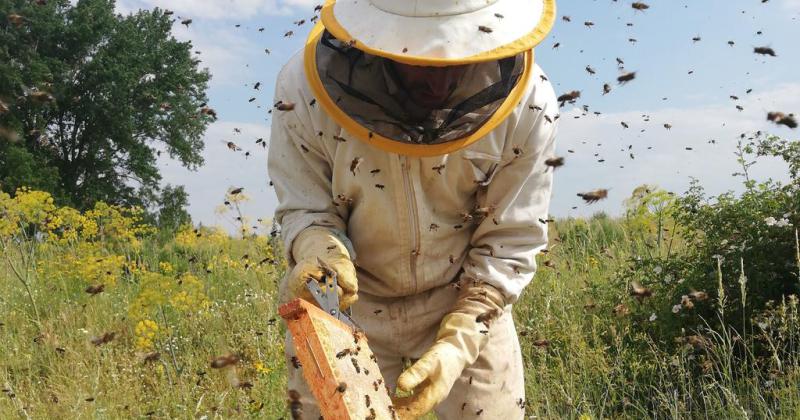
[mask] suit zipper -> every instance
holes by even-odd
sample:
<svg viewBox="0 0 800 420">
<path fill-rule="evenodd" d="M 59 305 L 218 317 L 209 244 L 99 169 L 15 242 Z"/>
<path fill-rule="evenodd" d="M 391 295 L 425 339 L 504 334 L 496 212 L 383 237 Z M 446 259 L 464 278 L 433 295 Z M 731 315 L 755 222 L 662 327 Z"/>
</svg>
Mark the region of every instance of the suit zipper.
<svg viewBox="0 0 800 420">
<path fill-rule="evenodd" d="M 402 156 L 401 161 L 402 171 L 406 196 L 406 200 L 409 206 L 409 215 L 411 239 L 413 246 L 410 257 L 410 267 L 411 279 L 413 283 L 413 292 L 416 294 L 418 290 L 417 277 L 417 258 L 419 254 L 420 242 L 418 214 L 414 189 L 410 174 L 411 164 L 407 156 Z"/>
</svg>

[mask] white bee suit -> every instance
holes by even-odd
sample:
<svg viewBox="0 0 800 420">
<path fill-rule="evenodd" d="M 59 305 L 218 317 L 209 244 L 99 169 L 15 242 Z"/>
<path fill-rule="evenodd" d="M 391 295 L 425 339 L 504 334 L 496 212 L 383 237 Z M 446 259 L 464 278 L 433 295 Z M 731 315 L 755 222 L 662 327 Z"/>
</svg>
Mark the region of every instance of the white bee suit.
<svg viewBox="0 0 800 420">
<path fill-rule="evenodd" d="M 522 418 L 524 395 L 522 360 L 510 310 L 538 268 L 534 256 L 547 246 L 547 220 L 554 172 L 545 163 L 554 153 L 559 108 L 552 87 L 538 66 L 532 63 L 522 94 L 505 119 L 479 140 L 444 155 L 418 157 L 385 151 L 343 129 L 320 105 L 307 77 L 302 54 L 296 54 L 282 70 L 277 80 L 275 100 L 294 104 L 292 111 L 274 110 L 268 160 L 269 174 L 280 203 L 275 215 L 288 251 L 295 237 L 308 226 L 322 226 L 334 230 L 350 248 L 357 270 L 359 299 L 353 307 L 353 318 L 364 328 L 388 385 L 392 387 L 403 366 L 402 358 L 416 359 L 433 343 L 439 323 L 452 306 L 458 293 L 450 284 L 462 277 L 484 281 L 501 290 L 508 304 L 504 315 L 490 327 L 489 341 L 477 361 L 463 372 L 447 399 L 436 408 L 440 419 L 469 418 L 480 414 L 481 418 Z M 319 413 L 299 371 L 289 362 L 294 350 L 287 334 L 287 359 L 290 388 L 301 392 L 304 418 L 318 419 Z"/>
</svg>

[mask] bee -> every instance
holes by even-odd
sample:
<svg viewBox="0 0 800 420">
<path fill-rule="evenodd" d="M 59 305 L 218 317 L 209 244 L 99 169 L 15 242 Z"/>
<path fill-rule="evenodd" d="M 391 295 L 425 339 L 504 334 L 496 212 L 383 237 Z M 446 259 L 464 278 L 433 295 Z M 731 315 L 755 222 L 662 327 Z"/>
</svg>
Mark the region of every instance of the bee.
<svg viewBox="0 0 800 420">
<path fill-rule="evenodd" d="M 292 102 L 288 102 L 278 101 L 274 106 L 277 110 L 282 111 L 290 111 L 295 109 L 295 104 Z"/>
<path fill-rule="evenodd" d="M 285 32 L 284 37 L 290 37 L 294 34 L 292 30 Z"/>
<path fill-rule="evenodd" d="M 608 189 L 599 189 L 583 193 L 576 194 L 587 202 L 587 204 L 591 204 L 600 200 L 607 198 L 608 194 Z"/>
<path fill-rule="evenodd" d="M 668 123 L 666 123 L 663 125 L 665 129 L 670 130 L 672 127 L 672 125 Z"/>
<path fill-rule="evenodd" d="M 334 135 L 333 138 L 335 141 L 340 142 L 346 142 L 346 139 L 342 138 L 344 137 Z"/>
<path fill-rule="evenodd" d="M 648 9 L 649 9 L 650 6 L 643 2 L 635 2 L 631 5 L 633 9 L 642 11 Z"/>
<path fill-rule="evenodd" d="M 219 369 L 234 365 L 240 361 L 239 356 L 232 354 L 225 355 L 216 357 L 210 362 L 210 366 L 215 369 Z"/>
<path fill-rule="evenodd" d="M 365 394 L 365 403 L 366 407 L 370 407 L 371 403 L 371 400 L 369 395 L 367 394 Z"/>
<path fill-rule="evenodd" d="M 86 288 L 85 291 L 87 293 L 94 296 L 104 291 L 106 285 L 102 284 L 97 284 L 99 285 L 91 285 Z"/>
<path fill-rule="evenodd" d="M 768 47 L 755 47 L 754 49 L 754 53 L 762 55 L 768 55 L 773 57 L 777 56 L 775 52 L 772 48 Z"/>
<path fill-rule="evenodd" d="M 621 303 L 614 307 L 612 311 L 615 315 L 620 316 L 624 316 L 630 313 L 629 309 L 625 304 Z"/>
<path fill-rule="evenodd" d="M 289 402 L 292 419 L 297 420 L 302 418 L 303 411 L 303 407 L 300 401 L 301 396 L 299 392 L 291 388 L 288 392 Z"/>
<path fill-rule="evenodd" d="M 347 390 L 347 383 L 343 382 L 339 382 L 339 383 L 335 390 L 336 392 L 343 393 Z"/>
<path fill-rule="evenodd" d="M 349 348 L 347 348 L 337 353 L 336 356 L 337 359 L 341 359 L 346 356 L 351 354 L 352 350 Z"/>
<path fill-rule="evenodd" d="M 311 98 L 313 99 L 309 102 L 309 106 L 312 107 L 316 104 L 316 100 L 315 98 Z"/>
<path fill-rule="evenodd" d="M 116 333 L 114 332 L 107 332 L 102 335 L 98 337 L 95 337 L 90 340 L 92 344 L 96 346 L 100 346 L 107 343 L 111 342 L 115 337 Z"/>
<path fill-rule="evenodd" d="M 181 21 L 181 24 L 186 26 L 188 29 L 189 25 L 194 21 L 191 19 L 185 19 Z"/>
<path fill-rule="evenodd" d="M 373 175 L 377 174 L 381 172 L 381 169 L 374 169 L 369 172 Z"/>
<path fill-rule="evenodd" d="M 570 103 L 574 103 L 581 96 L 581 92 L 577 90 L 576 90 L 560 95 L 557 99 L 558 103 L 559 101 L 561 106 L 563 107 L 565 103 L 569 102 Z"/>
<path fill-rule="evenodd" d="M 376 415 L 374 408 L 370 408 L 370 415 L 365 417 L 366 420 L 374 420 L 377 418 Z"/>
<path fill-rule="evenodd" d="M 696 43 L 697 42 L 701 41 L 701 37 L 700 36 L 696 36 L 692 38 L 692 41 Z"/>
<path fill-rule="evenodd" d="M 481 25 L 481 26 L 478 27 L 479 31 L 486 33 L 490 33 L 494 31 L 489 27 Z"/>
<path fill-rule="evenodd" d="M 160 352 L 156 351 L 154 351 L 148 353 L 144 355 L 143 359 L 143 363 L 154 362 L 160 359 Z"/>
<path fill-rule="evenodd" d="M 797 122 L 793 114 L 785 114 L 782 112 L 769 112 L 767 115 L 767 120 L 771 121 L 779 125 L 784 125 L 788 127 L 793 129 L 798 126 Z"/>
<path fill-rule="evenodd" d="M 309 148 L 306 146 L 302 144 L 301 143 L 300 147 L 304 153 L 308 153 L 309 152 Z"/>
<path fill-rule="evenodd" d="M 476 316 L 476 323 L 482 323 L 488 328 L 490 323 L 501 315 L 502 315 L 502 311 L 498 309 L 494 309 L 483 313 Z"/>
<path fill-rule="evenodd" d="M 480 416 L 484 410 L 485 409 L 481 409 L 477 410 L 475 414 L 477 415 L 475 416 Z"/>
<path fill-rule="evenodd" d="M 504 17 L 505 16 L 499 13 L 495 13 L 494 16 L 500 19 L 503 19 Z"/>
<path fill-rule="evenodd" d="M 627 123 L 623 121 L 622 120 L 621 124 L 625 129 L 629 128 L 629 127 L 628 123 Z"/>
<path fill-rule="evenodd" d="M 634 80 L 635 76 L 636 76 L 636 72 L 628 72 L 621 75 L 616 80 L 620 83 L 618 84 L 623 84 L 631 81 Z"/>
<path fill-rule="evenodd" d="M 596 74 L 596 72 L 591 66 L 587 65 L 585 69 L 590 75 L 592 75 Z"/>
<path fill-rule="evenodd" d="M 356 175 L 356 171 L 363 161 L 364 159 L 360 157 L 355 157 L 352 161 L 350 165 L 350 170 L 354 176 Z"/>
<path fill-rule="evenodd" d="M 683 295 L 681 298 L 681 306 L 687 309 L 693 309 L 694 305 L 694 304 L 691 300 L 688 295 Z"/>
<path fill-rule="evenodd" d="M 375 184 L 375 187 L 382 190 L 385 188 L 385 185 L 381 184 Z"/>
<path fill-rule="evenodd" d="M 445 164 L 442 164 L 432 167 L 432 170 L 436 171 L 437 173 L 441 175 L 441 170 L 445 168 Z"/>
<path fill-rule="evenodd" d="M 590 28 L 594 26 L 594 22 L 590 21 L 585 21 L 584 24 L 587 28 Z"/>
<path fill-rule="evenodd" d="M 230 195 L 237 195 L 242 193 L 244 188 L 243 187 L 239 187 L 231 190 L 229 192 Z"/>
<path fill-rule="evenodd" d="M 548 167 L 556 168 L 560 167 L 564 165 L 564 157 L 552 157 L 554 158 L 549 158 L 545 160 L 545 165 L 550 166 Z"/>
<path fill-rule="evenodd" d="M 651 289 L 645 287 L 636 281 L 631 281 L 631 290 L 630 294 L 636 298 L 640 301 L 647 297 L 651 297 L 653 293 Z"/>
<path fill-rule="evenodd" d="M 562 16 L 562 20 L 566 22 L 571 22 L 571 17 L 567 15 L 563 15 L 565 16 Z"/>
<path fill-rule="evenodd" d="M 351 361 L 356 371 L 356 373 L 360 373 L 361 369 L 356 358 L 352 357 L 354 358 L 351 358 Z"/>
<path fill-rule="evenodd" d="M 455 258 L 452 254 L 450 255 L 449 256 L 449 260 L 450 264 L 454 264 L 455 262 Z"/>
</svg>

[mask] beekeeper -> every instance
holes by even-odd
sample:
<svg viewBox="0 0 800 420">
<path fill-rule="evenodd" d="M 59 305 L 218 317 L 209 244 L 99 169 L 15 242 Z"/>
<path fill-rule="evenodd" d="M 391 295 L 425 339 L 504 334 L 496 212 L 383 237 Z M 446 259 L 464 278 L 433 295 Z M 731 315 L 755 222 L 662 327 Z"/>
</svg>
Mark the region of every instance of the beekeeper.
<svg viewBox="0 0 800 420">
<path fill-rule="evenodd" d="M 351 306 L 353 318 L 365 331 L 388 387 L 413 393 L 394 401 L 398 415 L 413 419 L 433 410 L 442 419 L 467 418 L 522 419 L 525 403 L 522 356 L 510 309 L 537 269 L 535 255 L 547 245 L 547 217 L 554 175 L 544 161 L 554 155 L 558 107 L 552 87 L 534 59 L 534 49 L 554 24 L 555 0 L 329 0 L 322 9 L 320 22 L 313 29 L 304 48 L 285 65 L 277 79 L 268 164 L 279 202 L 275 217 L 280 224 L 290 269 L 280 285 L 281 301 L 308 294 L 305 280 L 322 276 L 318 259 L 337 270 L 342 308 Z M 318 419 L 319 411 L 298 367 L 289 360 L 295 355 L 290 335 L 286 334 L 289 389 L 300 393 L 303 418 Z"/>
</svg>

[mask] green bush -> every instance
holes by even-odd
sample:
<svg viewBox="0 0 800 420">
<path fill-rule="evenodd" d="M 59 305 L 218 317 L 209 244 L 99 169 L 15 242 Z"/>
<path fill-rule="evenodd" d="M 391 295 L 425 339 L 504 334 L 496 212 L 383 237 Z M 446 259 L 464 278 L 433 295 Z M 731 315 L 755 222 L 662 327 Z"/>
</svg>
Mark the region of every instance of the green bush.
<svg viewBox="0 0 800 420">
<path fill-rule="evenodd" d="M 744 178 L 745 191 L 739 196 L 730 191 L 709 199 L 697 180 L 693 179 L 687 192 L 681 196 L 667 199 L 663 191 L 649 190 L 629 201 L 628 223 L 631 231 L 647 232 L 658 221 L 658 242 L 662 242 L 662 232 L 669 245 L 662 243 L 651 245 L 652 253 L 632 257 L 626 269 L 619 273 L 618 281 L 627 287 L 635 281 L 645 288 L 650 297 L 632 298 L 633 316 L 652 317 L 653 322 L 640 324 L 656 342 L 671 347 L 687 344 L 684 336 L 712 331 L 730 333 L 739 338 L 762 332 L 757 323 L 772 313 L 775 305 L 794 295 L 800 294 L 800 252 L 797 241 L 797 228 L 800 224 L 800 143 L 757 134 L 746 144 L 739 143 L 739 160 L 744 172 L 734 174 Z M 748 155 L 778 157 L 788 164 L 790 181 L 785 185 L 771 179 L 758 183 L 750 179 L 747 169 L 757 161 L 748 162 Z M 762 343 L 751 349 L 756 355 L 774 355 L 775 349 L 771 343 Z M 686 243 L 675 251 L 671 244 L 674 239 Z M 653 210 L 653 202 L 659 203 L 658 212 Z M 664 226 L 673 226 L 665 232 Z"/>
</svg>

